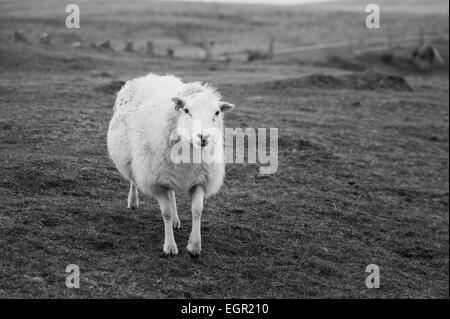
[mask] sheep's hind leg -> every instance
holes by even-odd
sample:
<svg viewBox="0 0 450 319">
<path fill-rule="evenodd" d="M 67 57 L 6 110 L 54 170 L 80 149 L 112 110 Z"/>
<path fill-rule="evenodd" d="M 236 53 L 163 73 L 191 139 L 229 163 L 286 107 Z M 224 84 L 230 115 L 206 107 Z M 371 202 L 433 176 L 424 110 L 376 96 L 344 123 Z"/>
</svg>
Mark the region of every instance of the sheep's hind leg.
<svg viewBox="0 0 450 319">
<path fill-rule="evenodd" d="M 174 255 L 178 254 L 178 251 L 173 232 L 172 217 L 173 216 L 172 207 L 169 197 L 169 190 L 160 190 L 155 196 L 159 204 L 164 222 L 165 232 L 165 236 L 163 249 L 164 253 L 170 255 Z"/>
<path fill-rule="evenodd" d="M 201 247 L 201 235 L 200 231 L 201 225 L 201 217 L 203 209 L 204 195 L 204 191 L 203 187 L 199 185 L 195 187 L 191 194 L 191 200 L 192 222 L 192 228 L 188 244 L 187 249 L 191 256 L 196 257 L 200 255 Z"/>
<path fill-rule="evenodd" d="M 172 224 L 174 229 L 179 229 L 181 225 L 178 215 L 177 210 L 176 204 L 175 191 L 173 190 L 169 190 L 169 198 L 172 210 Z"/>
<path fill-rule="evenodd" d="M 139 208 L 139 199 L 138 190 L 136 186 L 132 183 L 130 181 L 130 188 L 128 198 L 128 208 L 134 210 Z"/>
</svg>

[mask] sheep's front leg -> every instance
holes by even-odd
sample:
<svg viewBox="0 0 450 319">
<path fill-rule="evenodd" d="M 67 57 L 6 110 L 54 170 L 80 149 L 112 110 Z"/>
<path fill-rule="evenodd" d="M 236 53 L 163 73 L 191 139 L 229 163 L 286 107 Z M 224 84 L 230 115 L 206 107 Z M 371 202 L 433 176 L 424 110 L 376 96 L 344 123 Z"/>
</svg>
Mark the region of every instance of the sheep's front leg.
<svg viewBox="0 0 450 319">
<path fill-rule="evenodd" d="M 176 204 L 175 192 L 174 190 L 170 190 L 169 193 L 169 198 L 171 203 L 172 209 L 172 224 L 174 229 L 176 228 L 180 228 L 181 224 L 181 223 L 178 216 Z"/>
<path fill-rule="evenodd" d="M 192 228 L 189 241 L 187 247 L 188 252 L 193 256 L 199 256 L 201 249 L 201 234 L 200 230 L 201 220 L 201 215 L 203 210 L 204 194 L 204 188 L 199 185 L 194 188 L 191 194 L 191 201 L 192 223 Z"/>
<path fill-rule="evenodd" d="M 165 234 L 164 244 L 163 249 L 164 253 L 170 255 L 174 255 L 178 254 L 178 251 L 174 236 L 172 225 L 172 206 L 169 197 L 169 191 L 165 190 L 160 192 L 155 196 L 159 204 L 164 222 Z"/>
<path fill-rule="evenodd" d="M 130 183 L 130 188 L 128 198 L 128 208 L 134 210 L 138 208 L 139 208 L 139 199 L 138 190 L 136 186 L 132 183 Z"/>
</svg>

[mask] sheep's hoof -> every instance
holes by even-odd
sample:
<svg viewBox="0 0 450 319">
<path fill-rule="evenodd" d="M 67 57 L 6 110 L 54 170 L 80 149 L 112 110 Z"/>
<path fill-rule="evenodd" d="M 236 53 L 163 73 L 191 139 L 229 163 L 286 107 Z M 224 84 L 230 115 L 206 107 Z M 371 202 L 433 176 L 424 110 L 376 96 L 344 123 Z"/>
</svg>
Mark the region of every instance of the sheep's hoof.
<svg viewBox="0 0 450 319">
<path fill-rule="evenodd" d="M 139 204 L 135 203 L 131 203 L 133 204 L 128 204 L 128 208 L 132 210 L 137 210 L 139 208 Z"/>
<path fill-rule="evenodd" d="M 139 207 L 139 200 L 133 199 L 134 198 L 129 198 L 127 204 L 128 209 L 135 210 L 137 210 Z"/>
<path fill-rule="evenodd" d="M 172 218 L 172 223 L 173 229 L 179 229 L 181 227 L 181 223 L 179 219 L 180 218 Z"/>
<path fill-rule="evenodd" d="M 192 258 L 196 258 L 200 256 L 201 249 L 201 245 L 200 242 L 196 242 L 196 243 L 189 242 L 186 248 L 189 254 Z"/>
<path fill-rule="evenodd" d="M 163 250 L 166 255 L 176 255 L 178 254 L 178 250 L 176 244 L 174 243 L 172 244 L 164 244 Z"/>
</svg>

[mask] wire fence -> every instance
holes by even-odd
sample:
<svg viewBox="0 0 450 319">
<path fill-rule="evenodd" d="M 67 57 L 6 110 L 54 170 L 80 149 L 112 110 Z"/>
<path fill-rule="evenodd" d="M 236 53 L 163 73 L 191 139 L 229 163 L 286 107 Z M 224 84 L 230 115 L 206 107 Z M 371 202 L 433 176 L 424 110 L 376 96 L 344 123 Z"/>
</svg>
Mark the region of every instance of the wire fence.
<svg viewBox="0 0 450 319">
<path fill-rule="evenodd" d="M 385 32 L 381 35 L 372 36 L 362 35 L 358 37 L 350 37 L 345 41 L 340 41 L 281 48 L 274 48 L 274 41 L 276 44 L 276 39 L 271 39 L 267 53 L 262 52 L 262 56 L 266 58 L 273 57 L 300 56 L 312 53 L 324 52 L 328 53 L 346 50 L 352 54 L 360 54 L 373 51 L 393 50 L 404 47 L 408 47 L 416 45 L 419 46 L 435 40 L 443 40 L 448 42 L 449 38 L 448 32 L 440 32 L 436 30 L 426 30 L 421 25 L 415 35 L 407 32 L 403 29 L 391 29 Z M 239 59 L 247 59 L 253 50 L 244 50 L 242 51 L 222 53 L 220 58 Z"/>
</svg>

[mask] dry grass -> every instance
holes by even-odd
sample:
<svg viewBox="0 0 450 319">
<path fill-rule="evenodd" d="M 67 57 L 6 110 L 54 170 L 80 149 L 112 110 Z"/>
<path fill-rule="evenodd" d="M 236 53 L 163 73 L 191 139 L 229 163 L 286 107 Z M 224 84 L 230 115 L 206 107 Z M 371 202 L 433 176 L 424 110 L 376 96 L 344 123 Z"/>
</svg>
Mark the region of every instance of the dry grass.
<svg viewBox="0 0 450 319">
<path fill-rule="evenodd" d="M 448 298 L 449 124 L 448 73 L 411 74 L 406 79 L 414 91 L 383 89 L 356 89 L 350 85 L 328 88 L 300 76 L 310 73 L 325 73 L 339 78 L 343 70 L 282 61 L 213 63 L 179 59 L 149 58 L 121 53 L 102 53 L 87 49 L 76 51 L 62 45 L 52 49 L 9 42 L 5 36 L 22 21 L 39 29 L 42 21 L 13 16 L 7 29 L 0 27 L 0 163 L 0 297 L 236 297 L 353 297 L 364 298 L 387 297 L 411 297 Z M 111 81 L 124 80 L 150 71 L 179 74 L 189 79 L 211 80 L 218 85 L 227 99 L 239 106 L 226 118 L 230 127 L 276 127 L 280 128 L 278 173 L 261 179 L 256 165 L 228 165 L 226 181 L 220 195 L 207 202 L 202 225 L 203 249 L 201 259 L 191 260 L 185 250 L 190 229 L 189 205 L 184 195 L 178 201 L 182 228 L 175 234 L 180 250 L 179 256 L 168 258 L 162 254 L 163 224 L 156 203 L 147 198 L 139 211 L 127 211 L 126 206 L 127 185 L 108 160 L 105 137 L 115 95 L 101 89 Z M 65 287 L 65 266 L 72 263 L 80 265 L 82 273 L 80 290 L 70 290 Z M 365 267 L 373 262 L 381 267 L 381 289 L 369 291 L 365 286 Z M 98 36 L 115 31 L 95 29 Z"/>
</svg>

